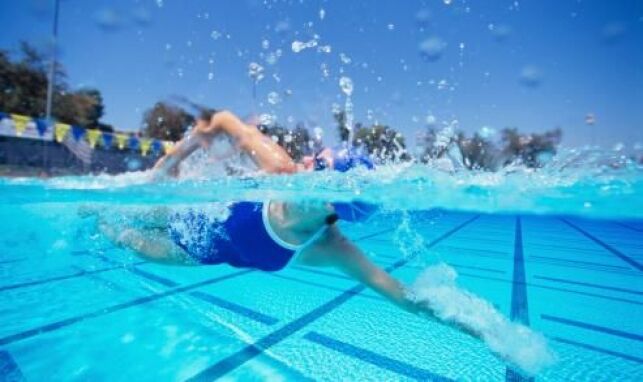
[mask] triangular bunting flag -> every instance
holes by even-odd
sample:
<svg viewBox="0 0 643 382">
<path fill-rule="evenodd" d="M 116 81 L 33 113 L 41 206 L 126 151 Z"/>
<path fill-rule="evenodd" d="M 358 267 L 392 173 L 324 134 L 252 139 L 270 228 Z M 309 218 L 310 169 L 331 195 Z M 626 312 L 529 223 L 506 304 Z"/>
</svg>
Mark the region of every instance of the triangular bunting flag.
<svg viewBox="0 0 643 382">
<path fill-rule="evenodd" d="M 102 133 L 100 130 L 96 129 L 88 129 L 86 133 L 87 140 L 91 148 L 95 148 L 96 145 Z"/>
<path fill-rule="evenodd" d="M 71 127 L 71 126 L 67 124 L 58 123 L 54 125 L 54 130 L 55 140 L 59 143 L 61 143 L 65 138 Z"/>
</svg>

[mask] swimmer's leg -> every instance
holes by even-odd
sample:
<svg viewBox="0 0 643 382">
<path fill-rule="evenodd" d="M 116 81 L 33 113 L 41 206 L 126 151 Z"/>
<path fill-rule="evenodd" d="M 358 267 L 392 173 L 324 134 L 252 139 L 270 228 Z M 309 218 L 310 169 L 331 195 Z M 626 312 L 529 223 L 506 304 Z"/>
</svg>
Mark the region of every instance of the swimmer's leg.
<svg viewBox="0 0 643 382">
<path fill-rule="evenodd" d="M 415 300 L 402 284 L 372 262 L 368 258 L 360 249 L 343 235 L 336 226 L 331 226 L 325 235 L 306 249 L 298 256 L 297 261 L 302 265 L 324 267 L 335 267 L 354 279 L 361 282 L 401 308 L 407 311 L 453 327 L 467 334 L 480 338 L 480 334 L 455 322 L 447 322 L 438 320 L 434 312 L 426 304 Z"/>
<path fill-rule="evenodd" d="M 160 263 L 174 265 L 194 265 L 195 263 L 188 255 L 169 238 L 166 230 L 157 228 L 145 229 L 127 228 L 105 222 L 101 218 L 98 225 L 99 231 L 115 244 L 135 251 L 140 256 L 148 260 Z"/>
</svg>

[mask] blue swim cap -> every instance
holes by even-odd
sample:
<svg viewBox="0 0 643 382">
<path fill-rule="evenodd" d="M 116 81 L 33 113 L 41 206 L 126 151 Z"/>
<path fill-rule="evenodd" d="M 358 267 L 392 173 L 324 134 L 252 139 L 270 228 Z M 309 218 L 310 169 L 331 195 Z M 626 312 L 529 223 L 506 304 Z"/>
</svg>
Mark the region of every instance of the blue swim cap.
<svg viewBox="0 0 643 382">
<path fill-rule="evenodd" d="M 367 169 L 371 170 L 375 168 L 373 161 L 366 155 L 361 152 L 343 147 L 333 149 L 333 169 L 340 172 L 345 172 L 355 167 L 360 166 L 366 167 Z M 315 171 L 327 168 L 326 162 L 323 158 L 319 158 L 317 154 L 315 157 Z"/>
</svg>

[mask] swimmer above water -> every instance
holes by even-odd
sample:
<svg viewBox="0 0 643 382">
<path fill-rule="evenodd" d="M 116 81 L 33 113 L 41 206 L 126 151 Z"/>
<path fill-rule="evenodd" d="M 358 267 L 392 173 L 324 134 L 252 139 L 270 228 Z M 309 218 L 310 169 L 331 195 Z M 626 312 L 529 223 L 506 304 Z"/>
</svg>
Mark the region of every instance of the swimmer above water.
<svg viewBox="0 0 643 382">
<path fill-rule="evenodd" d="M 288 202 L 272 200 L 261 202 L 214 203 L 201 209 L 189 208 L 180 210 L 161 207 L 148 214 L 139 214 L 134 218 L 145 222 L 129 226 L 109 221 L 99 215 L 99 230 L 116 244 L 132 249 L 144 258 L 166 264 L 195 266 L 221 264 L 270 272 L 279 271 L 293 264 L 311 267 L 332 267 L 372 289 L 403 310 L 431 318 L 486 341 L 500 329 L 481 325 L 478 320 L 443 314 L 444 294 L 432 295 L 437 289 L 427 289 L 422 286 L 417 291 L 405 286 L 371 261 L 356 245 L 343 235 L 336 223 L 340 219 L 352 221 L 368 218 L 377 209 L 366 203 Z M 156 163 L 153 171 L 156 177 L 177 176 L 181 162 L 199 148 L 207 148 L 218 135 L 223 134 L 229 137 L 239 150 L 247 152 L 262 171 L 269 174 L 284 174 L 325 169 L 344 171 L 356 166 L 373 167 L 369 159 L 348 153 L 339 154 L 325 149 L 297 165 L 286 151 L 254 126 L 245 124 L 231 112 L 204 111 L 197 120 L 192 132 Z M 489 345 L 497 355 L 529 372 L 520 356 L 514 356 L 511 351 Z M 464 303 L 482 300 L 467 292 L 451 288 L 449 299 L 459 298 Z M 508 322 L 494 308 L 483 304 L 482 307 L 494 311 L 497 325 Z"/>
</svg>

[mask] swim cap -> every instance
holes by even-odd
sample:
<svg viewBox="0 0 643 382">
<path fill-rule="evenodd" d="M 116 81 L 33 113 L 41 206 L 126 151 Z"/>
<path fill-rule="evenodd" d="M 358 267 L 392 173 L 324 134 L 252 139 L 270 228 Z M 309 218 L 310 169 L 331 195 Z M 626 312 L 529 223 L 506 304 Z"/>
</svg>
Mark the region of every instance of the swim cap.
<svg viewBox="0 0 643 382">
<path fill-rule="evenodd" d="M 360 166 L 366 167 L 367 169 L 371 170 L 375 168 L 373 161 L 366 155 L 361 152 L 343 147 L 339 148 L 332 149 L 333 163 L 333 169 L 340 172 L 345 172 L 355 167 Z M 314 159 L 314 168 L 316 171 L 326 169 L 327 167 L 327 162 L 317 154 Z"/>
</svg>

